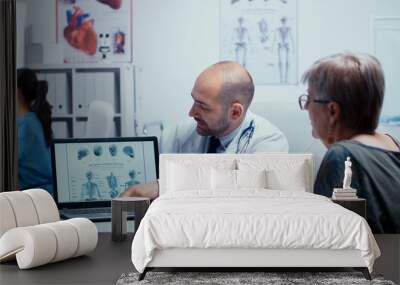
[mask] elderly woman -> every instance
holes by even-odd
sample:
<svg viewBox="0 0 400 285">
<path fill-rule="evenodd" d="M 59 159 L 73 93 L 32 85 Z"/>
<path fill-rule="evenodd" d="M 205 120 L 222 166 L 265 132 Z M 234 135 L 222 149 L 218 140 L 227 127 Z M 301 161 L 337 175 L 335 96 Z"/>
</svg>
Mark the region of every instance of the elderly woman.
<svg viewBox="0 0 400 285">
<path fill-rule="evenodd" d="M 312 127 L 313 136 L 320 139 L 328 149 L 319 169 L 314 188 L 315 193 L 331 197 L 333 188 L 342 188 L 344 169 L 344 163 L 347 157 L 351 157 L 353 173 L 351 187 L 357 189 L 358 196 L 367 199 L 367 219 L 374 233 L 400 233 L 400 143 L 389 135 L 376 132 L 384 96 L 384 89 L 385 85 L 383 72 L 380 64 L 374 56 L 361 54 L 343 53 L 324 58 L 314 63 L 303 75 L 303 83 L 308 83 L 308 93 L 299 97 L 300 108 L 308 111 Z"/>
</svg>

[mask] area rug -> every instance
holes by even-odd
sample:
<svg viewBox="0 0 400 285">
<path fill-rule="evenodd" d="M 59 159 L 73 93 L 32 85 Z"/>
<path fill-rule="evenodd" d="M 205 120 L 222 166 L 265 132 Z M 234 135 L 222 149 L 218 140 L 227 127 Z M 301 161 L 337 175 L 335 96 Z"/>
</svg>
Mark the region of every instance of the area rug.
<svg viewBox="0 0 400 285">
<path fill-rule="evenodd" d="M 211 284 L 215 285 L 219 284 L 223 285 L 242 284 L 265 284 L 272 285 L 281 284 L 285 285 L 310 284 L 344 285 L 349 284 L 363 284 L 396 285 L 392 281 L 384 280 L 382 276 L 372 275 L 373 281 L 366 280 L 362 274 L 358 272 L 268 272 L 148 272 L 144 280 L 138 281 L 139 273 L 130 273 L 122 274 L 116 284 L 119 285 L 131 285 L 138 284 L 142 285 L 149 284 L 155 284 L 159 285 L 168 284 L 176 285 L 191 284 Z"/>
</svg>

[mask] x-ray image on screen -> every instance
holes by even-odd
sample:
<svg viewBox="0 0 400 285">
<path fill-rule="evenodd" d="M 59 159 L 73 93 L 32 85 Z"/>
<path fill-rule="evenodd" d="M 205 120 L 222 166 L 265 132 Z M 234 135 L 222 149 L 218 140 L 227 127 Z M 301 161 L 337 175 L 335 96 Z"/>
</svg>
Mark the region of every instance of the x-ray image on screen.
<svg viewBox="0 0 400 285">
<path fill-rule="evenodd" d="M 121 142 L 99 142 L 93 143 L 81 142 L 77 143 L 55 144 L 55 153 L 57 181 L 58 202 L 110 201 L 113 198 L 117 197 L 130 186 L 137 184 L 156 181 L 156 177 L 155 153 L 153 141 L 136 141 L 128 142 L 125 141 Z"/>
<path fill-rule="evenodd" d="M 82 148 L 78 150 L 77 154 L 78 160 L 80 160 L 84 158 L 89 155 L 89 150 L 86 148 Z"/>
<path fill-rule="evenodd" d="M 118 186 L 117 179 L 113 172 L 110 172 L 110 174 L 107 178 L 108 187 L 110 188 L 110 192 L 109 193 L 111 198 L 115 198 L 118 194 L 118 189 L 117 191 Z"/>
<path fill-rule="evenodd" d="M 136 178 L 136 171 L 132 169 L 133 170 L 130 170 L 128 174 L 130 179 L 129 180 L 125 182 L 125 190 L 131 186 L 138 184 L 140 184 L 140 183 Z"/>
<path fill-rule="evenodd" d="M 101 156 L 103 152 L 103 147 L 100 145 L 96 145 L 95 147 L 94 145 L 93 152 L 95 156 Z"/>
<path fill-rule="evenodd" d="M 86 177 L 87 181 L 83 184 L 82 183 L 81 198 L 83 200 L 96 200 L 101 199 L 101 196 L 97 184 L 93 182 L 93 174 L 91 171 L 87 171 L 89 172 L 86 172 Z"/>
<path fill-rule="evenodd" d="M 123 149 L 123 151 L 128 157 L 133 158 L 135 157 L 134 149 L 130 146 L 125 146 Z"/>
<path fill-rule="evenodd" d="M 116 145 L 114 144 L 113 144 L 109 146 L 109 152 L 111 156 L 116 156 L 117 154 L 117 150 L 118 150 Z"/>
</svg>

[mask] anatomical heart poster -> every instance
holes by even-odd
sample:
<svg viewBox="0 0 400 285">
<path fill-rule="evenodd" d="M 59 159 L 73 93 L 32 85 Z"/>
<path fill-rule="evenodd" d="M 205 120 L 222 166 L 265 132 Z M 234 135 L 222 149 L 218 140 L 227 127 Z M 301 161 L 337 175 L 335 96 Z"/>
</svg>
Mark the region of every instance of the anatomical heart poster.
<svg viewBox="0 0 400 285">
<path fill-rule="evenodd" d="M 131 62 L 132 55 L 131 22 L 132 24 L 131 13 L 132 13 L 131 0 L 57 0 L 57 42 L 63 46 L 63 63 L 69 63 L 108 62 Z"/>
</svg>

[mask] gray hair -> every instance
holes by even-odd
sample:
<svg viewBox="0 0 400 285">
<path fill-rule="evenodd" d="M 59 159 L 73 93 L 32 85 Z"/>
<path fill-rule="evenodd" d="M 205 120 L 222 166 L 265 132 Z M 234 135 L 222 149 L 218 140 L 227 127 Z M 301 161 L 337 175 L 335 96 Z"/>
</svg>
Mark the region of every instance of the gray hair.
<svg viewBox="0 0 400 285">
<path fill-rule="evenodd" d="M 323 58 L 315 62 L 304 74 L 302 78 L 302 83 L 308 83 L 308 86 L 316 92 L 316 99 L 323 99 L 338 102 L 341 108 L 340 121 L 343 126 L 361 133 L 373 133 L 377 127 L 384 97 L 385 83 L 383 71 L 380 63 L 374 56 L 366 54 L 357 54 L 346 52 Z"/>
<path fill-rule="evenodd" d="M 239 64 L 235 62 L 229 61 L 223 61 L 214 65 L 214 67 L 220 69 L 222 74 L 223 82 L 219 94 L 219 99 L 222 104 L 227 107 L 234 101 L 238 101 L 242 103 L 247 110 L 253 98 L 255 89 L 252 77 L 246 69 Z"/>
</svg>

